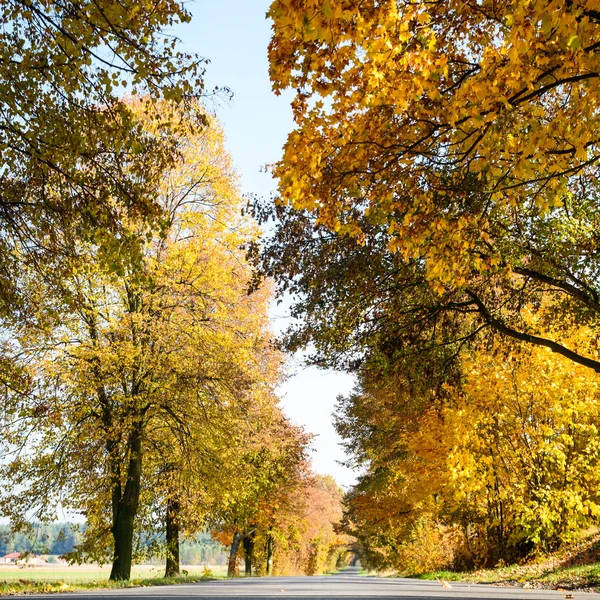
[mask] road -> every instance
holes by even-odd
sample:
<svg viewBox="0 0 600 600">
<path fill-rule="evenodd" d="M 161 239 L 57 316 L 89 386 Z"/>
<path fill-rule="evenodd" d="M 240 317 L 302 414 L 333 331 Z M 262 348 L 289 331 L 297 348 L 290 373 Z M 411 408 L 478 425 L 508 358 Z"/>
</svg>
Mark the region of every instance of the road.
<svg viewBox="0 0 600 600">
<path fill-rule="evenodd" d="M 396 578 L 367 577 L 359 575 L 358 570 L 351 568 L 331 576 L 255 578 L 246 578 L 201 582 L 196 584 L 107 590 L 94 590 L 65 594 L 53 594 L 50 600 L 158 600 L 162 598 L 188 600 L 221 600 L 225 598 L 246 598 L 255 600 L 285 597 L 343 598 L 349 600 L 364 598 L 379 598 L 384 600 L 392 598 L 442 600 L 458 598 L 468 600 L 486 599 L 495 600 L 565 600 L 566 592 L 536 590 L 456 583 L 452 583 L 449 590 L 436 581 L 424 581 Z M 573 593 L 575 599 L 600 600 L 600 594 Z"/>
</svg>

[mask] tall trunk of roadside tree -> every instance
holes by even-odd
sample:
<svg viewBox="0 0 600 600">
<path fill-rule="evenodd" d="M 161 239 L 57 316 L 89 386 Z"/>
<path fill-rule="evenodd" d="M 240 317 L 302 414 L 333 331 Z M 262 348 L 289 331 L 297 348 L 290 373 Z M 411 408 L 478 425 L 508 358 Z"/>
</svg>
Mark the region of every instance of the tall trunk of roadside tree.
<svg viewBox="0 0 600 600">
<path fill-rule="evenodd" d="M 235 531 L 231 545 L 229 558 L 228 563 L 228 571 L 227 573 L 228 577 L 234 577 L 237 573 L 237 554 L 242 537 L 241 532 Z"/>
<path fill-rule="evenodd" d="M 272 531 L 272 526 L 270 526 L 269 531 L 267 535 L 266 552 L 266 557 L 267 561 L 266 568 L 266 576 L 272 576 L 273 572 L 273 563 L 274 543 Z"/>
<path fill-rule="evenodd" d="M 112 502 L 113 516 L 112 532 L 114 540 L 114 555 L 110 580 L 130 580 L 133 549 L 134 522 L 139 504 L 142 464 L 142 424 L 138 423 L 129 436 L 129 462 L 127 474 L 127 478 L 123 492 L 120 480 L 113 480 Z M 119 473 L 119 467 L 115 470 Z"/>
<path fill-rule="evenodd" d="M 166 519 L 166 562 L 165 577 L 176 577 L 180 575 L 180 559 L 179 536 L 180 510 L 180 505 L 178 500 L 169 496 L 167 500 Z"/>
<path fill-rule="evenodd" d="M 245 556 L 245 576 L 252 576 L 252 565 L 254 549 L 255 528 L 248 533 L 244 537 L 244 543 L 243 541 Z"/>
</svg>

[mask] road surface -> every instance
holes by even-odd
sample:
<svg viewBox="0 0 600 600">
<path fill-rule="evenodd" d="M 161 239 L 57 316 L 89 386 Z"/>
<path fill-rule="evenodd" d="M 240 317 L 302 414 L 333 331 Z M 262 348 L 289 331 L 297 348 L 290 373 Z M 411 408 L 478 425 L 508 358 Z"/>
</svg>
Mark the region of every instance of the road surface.
<svg viewBox="0 0 600 600">
<path fill-rule="evenodd" d="M 104 590 L 94 590 L 65 594 L 52 594 L 49 600 L 158 600 L 162 598 L 188 600 L 220 600 L 228 598 L 245 598 L 255 600 L 292 597 L 339 598 L 350 600 L 365 598 L 379 598 L 383 600 L 398 598 L 419 600 L 423 599 L 436 600 L 464 599 L 469 600 L 485 599 L 496 600 L 565 600 L 566 592 L 521 589 L 486 585 L 475 585 L 452 582 L 449 590 L 436 581 L 426 581 L 397 578 L 384 578 L 359 575 L 358 570 L 351 568 L 331 576 L 299 577 L 247 578 L 201 582 L 195 584 Z M 574 592 L 572 597 L 583 600 L 600 600 L 600 594 Z"/>
</svg>

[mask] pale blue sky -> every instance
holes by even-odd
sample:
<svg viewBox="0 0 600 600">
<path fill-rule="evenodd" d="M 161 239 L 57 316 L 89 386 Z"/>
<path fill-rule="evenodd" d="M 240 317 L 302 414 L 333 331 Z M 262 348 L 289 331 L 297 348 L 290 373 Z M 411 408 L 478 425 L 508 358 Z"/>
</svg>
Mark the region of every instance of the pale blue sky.
<svg viewBox="0 0 600 600">
<path fill-rule="evenodd" d="M 242 191 L 268 197 L 275 188 L 275 182 L 264 170 L 264 165 L 278 160 L 285 139 L 293 124 L 289 103 L 290 97 L 277 97 L 272 93 L 268 73 L 267 48 L 270 36 L 270 23 L 264 18 L 270 2 L 266 0 L 197 0 L 186 5 L 193 15 L 192 23 L 178 29 L 176 33 L 182 39 L 184 49 L 210 59 L 206 76 L 207 89 L 227 86 L 234 92 L 231 102 L 220 102 L 216 109 L 227 135 L 227 145 L 240 175 Z M 330 474 L 343 486 L 351 485 L 355 479 L 354 473 L 335 462 L 346 459 L 332 424 L 332 416 L 336 395 L 348 393 L 353 383 L 352 377 L 341 373 L 324 372 L 313 368 L 301 369 L 294 367 L 296 374 L 281 389 L 284 409 L 294 422 L 304 425 L 307 430 L 317 435 L 314 445 L 313 465 L 316 472 Z M 285 310 L 280 307 L 273 307 L 274 328 L 281 330 L 285 324 Z"/>
</svg>

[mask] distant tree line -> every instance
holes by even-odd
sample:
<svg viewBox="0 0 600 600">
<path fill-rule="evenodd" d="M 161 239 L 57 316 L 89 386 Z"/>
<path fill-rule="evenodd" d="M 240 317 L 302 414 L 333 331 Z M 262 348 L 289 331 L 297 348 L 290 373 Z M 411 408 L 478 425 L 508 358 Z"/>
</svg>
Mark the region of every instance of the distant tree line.
<svg viewBox="0 0 600 600">
<path fill-rule="evenodd" d="M 33 527 L 27 531 L 15 532 L 7 525 L 0 525 L 0 556 L 15 552 L 29 552 L 37 554 L 63 555 L 72 551 L 76 544 L 81 541 L 81 528 L 76 525 L 54 523 L 56 524 L 41 524 Z"/>
<path fill-rule="evenodd" d="M 0 525 L 0 556 L 15 552 L 29 552 L 35 554 L 62 556 L 73 552 L 77 544 L 81 543 L 85 529 L 85 525 L 62 523 L 38 524 L 27 531 L 19 532 L 13 531 L 9 525 Z M 227 561 L 227 550 L 208 533 L 202 532 L 189 539 L 182 540 L 180 546 L 180 557 L 183 565 L 225 565 Z M 138 542 L 146 551 L 146 558 L 149 562 L 161 558 L 152 554 L 153 542 L 149 539 L 143 539 Z"/>
</svg>

